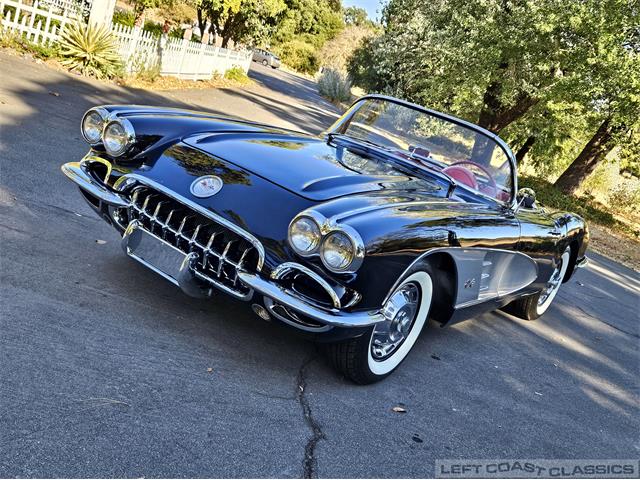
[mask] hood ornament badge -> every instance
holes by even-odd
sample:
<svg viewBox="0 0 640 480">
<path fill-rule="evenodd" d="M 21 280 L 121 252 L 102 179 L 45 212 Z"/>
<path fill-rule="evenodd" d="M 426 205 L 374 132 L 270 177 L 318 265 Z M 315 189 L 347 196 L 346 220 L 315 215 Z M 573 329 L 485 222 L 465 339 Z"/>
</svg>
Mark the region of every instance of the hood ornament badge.
<svg viewBox="0 0 640 480">
<path fill-rule="evenodd" d="M 193 181 L 190 187 L 190 192 L 195 196 L 199 198 L 208 198 L 218 193 L 223 188 L 223 182 L 220 177 L 213 175 L 205 175 L 207 176 L 202 176 Z"/>
</svg>

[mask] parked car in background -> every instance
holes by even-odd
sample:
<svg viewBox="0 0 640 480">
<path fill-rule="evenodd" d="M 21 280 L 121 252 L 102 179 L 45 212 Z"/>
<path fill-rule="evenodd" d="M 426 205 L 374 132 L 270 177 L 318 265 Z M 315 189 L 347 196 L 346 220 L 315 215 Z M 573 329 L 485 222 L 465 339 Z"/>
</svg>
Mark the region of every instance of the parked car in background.
<svg viewBox="0 0 640 480">
<path fill-rule="evenodd" d="M 564 212 L 548 212 L 536 204 L 533 190 L 519 189 L 515 155 L 500 137 L 472 123 L 393 98 L 371 94 L 358 100 L 324 135 L 317 137 L 273 127 L 196 112 L 153 107 L 109 105 L 88 110 L 82 121 L 82 134 L 92 148 L 80 162 L 66 163 L 61 169 L 78 186 L 89 205 L 120 233 L 125 253 L 195 297 L 208 298 L 224 293 L 249 303 L 260 318 L 286 325 L 322 343 L 332 364 L 354 382 L 371 383 L 387 376 L 406 358 L 429 319 L 441 327 L 499 308 L 523 319 L 534 320 L 546 312 L 561 287 L 587 260 L 588 228 L 579 216 Z M 91 262 L 106 264 L 108 256 Z"/>
<path fill-rule="evenodd" d="M 270 66 L 275 69 L 280 67 L 281 63 L 280 58 L 274 54 L 268 51 L 261 49 L 253 49 L 253 55 L 252 60 L 261 63 L 265 66 Z"/>
</svg>

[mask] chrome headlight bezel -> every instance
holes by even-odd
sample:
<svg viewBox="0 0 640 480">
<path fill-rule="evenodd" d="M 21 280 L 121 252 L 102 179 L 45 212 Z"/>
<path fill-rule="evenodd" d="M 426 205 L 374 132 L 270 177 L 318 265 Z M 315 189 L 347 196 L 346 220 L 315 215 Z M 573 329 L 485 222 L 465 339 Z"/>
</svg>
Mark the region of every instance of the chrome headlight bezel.
<svg viewBox="0 0 640 480">
<path fill-rule="evenodd" d="M 113 157 L 119 157 L 128 152 L 135 143 L 136 137 L 134 128 L 130 121 L 125 118 L 116 118 L 106 123 L 103 130 L 102 137 L 102 142 L 107 154 Z M 116 150 L 110 148 L 106 139 L 109 129 L 112 125 L 118 125 L 123 129 L 122 146 Z"/>
<path fill-rule="evenodd" d="M 308 210 L 299 214 L 290 222 L 288 230 L 287 239 L 288 243 L 297 255 L 305 258 L 318 257 L 324 267 L 331 272 L 336 273 L 354 273 L 359 269 L 363 262 L 365 254 L 364 242 L 359 234 L 353 227 L 343 224 L 337 224 L 333 221 L 324 217 L 323 215 L 313 210 Z M 326 239 L 337 233 L 345 235 L 351 244 L 352 250 L 351 262 L 340 268 L 335 268 L 326 262 L 322 253 L 325 246 Z M 320 235 L 320 240 L 311 251 L 300 251 L 293 243 L 291 239 L 291 228 L 295 223 L 302 219 L 306 219 L 315 223 L 319 229 Z"/>
<path fill-rule="evenodd" d="M 364 259 L 365 250 L 363 241 L 357 231 L 348 225 L 342 225 L 329 231 L 324 236 L 320 250 L 320 258 L 325 268 L 335 273 L 354 273 L 359 269 Z M 329 264 L 325 257 L 325 252 L 327 248 L 327 242 L 332 236 L 337 234 L 342 235 L 351 243 L 351 258 L 350 262 L 341 267 L 337 268 Z"/>
<path fill-rule="evenodd" d="M 108 122 L 110 118 L 110 113 L 105 109 L 101 107 L 95 107 L 88 110 L 83 116 L 81 120 L 81 133 L 84 139 L 89 145 L 93 146 L 97 146 L 102 144 L 102 135 L 104 128 Z M 98 137 L 96 140 L 90 139 L 85 130 L 85 122 L 90 115 L 95 114 L 101 117 L 102 125 Z"/>
<path fill-rule="evenodd" d="M 297 254 L 303 257 L 309 257 L 317 254 L 323 241 L 322 228 L 322 219 L 319 219 L 311 214 L 303 214 L 295 217 L 290 223 L 288 229 L 288 243 Z M 310 221 L 317 229 L 318 234 L 317 239 L 313 248 L 309 250 L 302 250 L 298 248 L 292 240 L 292 227 L 300 221 Z"/>
</svg>

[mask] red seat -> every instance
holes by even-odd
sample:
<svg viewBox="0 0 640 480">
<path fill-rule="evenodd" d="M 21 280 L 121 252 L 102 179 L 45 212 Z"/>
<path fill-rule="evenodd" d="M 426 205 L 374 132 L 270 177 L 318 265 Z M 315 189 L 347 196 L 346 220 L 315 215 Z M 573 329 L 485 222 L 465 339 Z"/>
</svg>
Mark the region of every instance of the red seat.
<svg viewBox="0 0 640 480">
<path fill-rule="evenodd" d="M 458 182 L 465 185 L 477 190 L 478 188 L 478 184 L 474 174 L 466 168 L 461 166 L 451 166 L 443 169 L 442 171 L 451 177 Z"/>
</svg>

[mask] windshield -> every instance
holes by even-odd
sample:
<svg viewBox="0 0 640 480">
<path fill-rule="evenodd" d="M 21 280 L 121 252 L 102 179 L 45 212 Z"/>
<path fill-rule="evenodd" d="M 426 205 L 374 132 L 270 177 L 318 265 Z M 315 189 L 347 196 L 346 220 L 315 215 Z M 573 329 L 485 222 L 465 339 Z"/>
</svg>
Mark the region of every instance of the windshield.
<svg viewBox="0 0 640 480">
<path fill-rule="evenodd" d="M 449 176 L 459 185 L 465 186 L 501 202 L 509 203 L 512 198 L 512 167 L 506 152 L 496 141 L 479 131 L 455 122 L 409 106 L 388 100 L 376 98 L 368 98 L 357 103 L 351 117 L 342 124 L 337 132 L 368 142 L 393 151 L 407 160 L 428 169 L 435 169 Z"/>
</svg>

